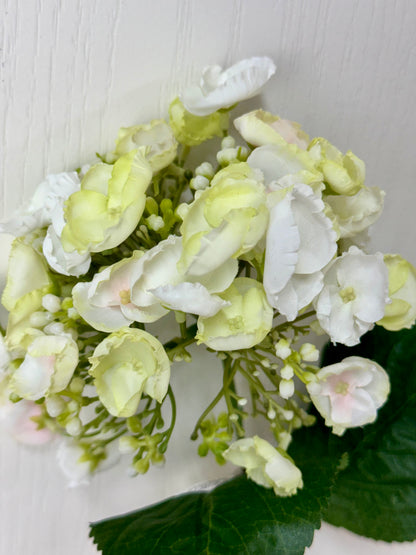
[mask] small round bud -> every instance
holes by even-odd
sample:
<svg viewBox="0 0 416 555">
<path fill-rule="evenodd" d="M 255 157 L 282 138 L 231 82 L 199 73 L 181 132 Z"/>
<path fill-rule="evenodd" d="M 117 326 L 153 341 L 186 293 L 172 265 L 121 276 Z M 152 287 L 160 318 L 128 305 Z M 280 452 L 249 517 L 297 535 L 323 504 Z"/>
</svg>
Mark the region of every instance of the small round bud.
<svg viewBox="0 0 416 555">
<path fill-rule="evenodd" d="M 208 186 L 209 188 L 209 180 L 204 176 L 200 175 L 196 175 L 190 182 L 190 187 L 195 190 L 205 190 Z"/>
<path fill-rule="evenodd" d="M 44 332 L 50 335 L 59 335 L 63 334 L 65 330 L 64 325 L 60 322 L 52 322 L 50 323 L 44 327 Z"/>
<path fill-rule="evenodd" d="M 50 312 L 36 311 L 31 314 L 30 319 L 30 324 L 32 327 L 39 328 L 43 327 L 49 323 L 53 318 L 52 314 Z"/>
<path fill-rule="evenodd" d="M 282 379 L 279 385 L 279 393 L 281 397 L 285 399 L 289 399 L 294 393 L 295 389 L 293 380 L 288 380 Z"/>
<path fill-rule="evenodd" d="M 253 376 L 255 377 L 259 377 L 260 373 L 258 370 L 256 370 L 253 372 Z"/>
<path fill-rule="evenodd" d="M 248 400 L 245 398 L 239 398 L 237 402 L 239 406 L 243 407 L 247 404 Z"/>
<path fill-rule="evenodd" d="M 163 228 L 165 224 L 163 218 L 154 214 L 151 214 L 146 220 L 148 225 L 151 230 L 158 231 Z"/>
<path fill-rule="evenodd" d="M 280 373 L 282 378 L 286 380 L 290 380 L 294 375 L 294 371 L 292 366 L 288 364 L 286 364 L 282 369 Z"/>
<path fill-rule="evenodd" d="M 288 421 L 290 421 L 292 420 L 294 416 L 294 412 L 291 410 L 283 410 L 282 413 L 284 419 Z"/>
<path fill-rule="evenodd" d="M 267 418 L 270 420 L 274 420 L 276 416 L 276 412 L 273 408 L 269 408 L 268 412 L 267 413 Z"/>
<path fill-rule="evenodd" d="M 79 436 L 82 430 L 82 425 L 81 421 L 78 417 L 74 417 L 67 422 L 65 427 L 68 434 L 72 436 Z"/>
<path fill-rule="evenodd" d="M 263 358 L 261 362 L 262 366 L 266 368 L 270 368 L 271 366 L 270 360 L 266 358 Z"/>
<path fill-rule="evenodd" d="M 55 295 L 51 294 L 46 294 L 42 299 L 42 305 L 44 309 L 52 313 L 58 312 L 60 310 L 61 306 L 61 302 L 60 298 Z"/>
<path fill-rule="evenodd" d="M 54 418 L 58 416 L 64 411 L 66 407 L 65 403 L 61 397 L 55 396 L 49 396 L 51 397 L 46 397 L 45 401 L 46 409 L 49 415 L 53 418 Z"/>
<path fill-rule="evenodd" d="M 67 404 L 67 407 L 68 411 L 76 413 L 77 412 L 79 408 L 79 404 L 78 402 L 74 400 L 70 400 Z"/>
<path fill-rule="evenodd" d="M 69 318 L 75 320 L 79 318 L 79 315 L 75 308 L 71 307 L 67 310 L 68 319 Z"/>
<path fill-rule="evenodd" d="M 222 139 L 221 146 L 222 149 L 229 149 L 235 147 L 235 139 L 231 136 L 227 136 Z"/>
<path fill-rule="evenodd" d="M 130 454 L 134 452 L 138 449 L 139 445 L 139 443 L 137 439 L 131 436 L 124 436 L 119 438 L 118 449 L 119 447 L 119 452 L 122 454 Z"/>
<path fill-rule="evenodd" d="M 250 152 L 248 148 L 244 146 L 240 146 L 239 148 L 238 146 L 238 159 L 241 161 L 246 161 L 250 153 Z"/>
<path fill-rule="evenodd" d="M 278 437 L 279 445 L 280 448 L 286 451 L 292 439 L 292 437 L 290 433 L 286 431 L 284 431 L 279 433 Z"/>
<path fill-rule="evenodd" d="M 301 347 L 299 352 L 301 357 L 304 361 L 311 362 L 316 362 L 319 358 L 319 352 L 315 345 L 311 343 L 304 343 Z"/>
<path fill-rule="evenodd" d="M 229 421 L 230 419 L 233 423 L 234 422 L 238 421 L 238 415 L 234 413 L 229 416 Z"/>
<path fill-rule="evenodd" d="M 200 176 L 202 176 L 208 179 L 210 179 L 214 176 L 215 172 L 213 167 L 211 163 L 207 162 L 204 162 L 198 166 L 195 170 L 195 175 Z"/>
<path fill-rule="evenodd" d="M 276 356 L 284 360 L 285 359 L 289 357 L 292 351 L 290 347 L 289 341 L 286 339 L 281 339 L 276 343 L 275 348 Z"/>
<path fill-rule="evenodd" d="M 217 153 L 217 160 L 220 165 L 225 166 L 229 164 L 237 159 L 237 149 L 235 148 L 229 148 L 221 150 Z"/>
<path fill-rule="evenodd" d="M 76 376 L 71 381 L 69 387 L 70 391 L 77 394 L 81 394 L 85 386 L 85 382 L 83 378 Z"/>
<path fill-rule="evenodd" d="M 134 463 L 133 467 L 137 473 L 141 474 L 145 474 L 148 470 L 150 465 L 149 462 L 148 458 L 144 458 L 144 459 L 139 460 Z"/>
</svg>

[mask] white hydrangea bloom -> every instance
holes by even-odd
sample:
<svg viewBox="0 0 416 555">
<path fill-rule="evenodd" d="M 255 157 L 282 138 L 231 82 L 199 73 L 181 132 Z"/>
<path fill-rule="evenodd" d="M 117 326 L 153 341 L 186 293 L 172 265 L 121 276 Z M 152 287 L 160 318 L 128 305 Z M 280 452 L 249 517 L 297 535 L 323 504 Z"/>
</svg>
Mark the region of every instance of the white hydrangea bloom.
<svg viewBox="0 0 416 555">
<path fill-rule="evenodd" d="M 77 172 L 63 173 L 48 175 L 45 179 L 37 188 L 31 200 L 27 206 L 15 212 L 10 220 L 0 225 L 0 232 L 5 232 L 16 236 L 16 237 L 24 235 L 36 229 L 49 225 L 52 221 L 53 216 L 57 207 L 62 205 L 65 200 L 74 192 L 80 189 L 80 181 Z"/>
<path fill-rule="evenodd" d="M 335 434 L 342 435 L 346 429 L 363 425 L 373 422 L 376 418 L 378 408 L 383 405 L 386 400 L 390 390 L 389 377 L 383 368 L 374 361 L 362 357 L 352 356 L 346 358 L 341 362 L 323 368 L 316 374 L 317 382 L 308 383 L 307 388 L 313 402 L 317 409 L 324 418 L 327 426 L 332 426 Z"/>
<path fill-rule="evenodd" d="M 349 346 L 357 344 L 363 334 L 371 329 L 375 323 L 383 317 L 386 305 L 389 301 L 388 292 L 388 273 L 381 254 L 367 255 L 353 245 L 348 251 L 338 258 L 327 268 L 324 278 L 324 287 L 315 302 L 317 318 L 321 327 L 330 337 L 332 342 L 339 342 Z"/>
<path fill-rule="evenodd" d="M 186 89 L 180 98 L 186 109 L 191 113 L 198 116 L 206 116 L 222 108 L 230 107 L 240 101 L 257 95 L 266 82 L 270 79 L 275 72 L 276 68 L 272 60 L 267 57 L 252 57 L 241 61 L 223 71 L 221 67 L 217 65 L 207 67 L 203 70 L 199 86 L 195 85 Z"/>
<path fill-rule="evenodd" d="M 238 265 L 237 260 L 229 259 L 215 271 L 195 278 L 185 273 L 180 273 L 176 268 L 182 252 L 182 238 L 172 235 L 145 253 L 136 251 L 132 257 L 121 261 L 96 274 L 91 282 L 78 283 L 73 290 L 74 306 L 82 317 L 97 330 L 112 332 L 135 321 L 147 323 L 156 321 L 171 310 L 176 310 L 210 317 L 227 304 L 214 293 L 222 291 L 228 287 L 237 273 Z"/>
<path fill-rule="evenodd" d="M 234 464 L 245 468 L 248 477 L 258 484 L 267 488 L 273 488 L 276 495 L 284 497 L 294 495 L 303 485 L 301 472 L 295 465 L 290 457 L 286 454 L 276 449 L 269 443 L 265 440 L 257 436 L 249 438 L 244 438 L 236 441 L 223 453 L 223 457 L 228 461 Z"/>
<path fill-rule="evenodd" d="M 295 319 L 299 311 L 310 303 L 322 289 L 323 281 L 322 269 L 328 264 L 336 252 L 336 234 L 329 219 L 324 212 L 324 204 L 308 185 L 299 184 L 288 190 L 269 194 L 268 199 L 271 206 L 269 227 L 267 232 L 264 274 L 264 285 L 269 303 L 287 317 L 289 321 Z"/>
</svg>

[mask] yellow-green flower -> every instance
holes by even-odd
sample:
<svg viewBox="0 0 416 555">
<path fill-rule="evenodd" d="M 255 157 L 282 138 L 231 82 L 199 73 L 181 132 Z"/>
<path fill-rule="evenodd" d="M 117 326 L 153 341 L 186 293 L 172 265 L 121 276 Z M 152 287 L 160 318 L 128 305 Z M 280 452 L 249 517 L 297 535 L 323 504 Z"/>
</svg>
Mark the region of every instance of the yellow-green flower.
<svg viewBox="0 0 416 555">
<path fill-rule="evenodd" d="M 269 304 L 262 284 L 252 278 L 236 278 L 231 286 L 225 291 L 218 295 L 230 305 L 223 307 L 216 315 L 209 317 L 199 317 L 197 338 L 200 343 L 204 343 L 209 347 L 216 350 L 234 350 L 250 348 L 262 341 L 271 330 L 273 318 L 273 310 Z"/>
<path fill-rule="evenodd" d="M 197 116 L 187 111 L 178 97 L 170 104 L 169 111 L 169 118 L 170 125 L 177 140 L 182 144 L 188 146 L 193 146 L 201 143 L 216 136 L 222 137 L 224 132 L 228 127 L 228 113 L 216 111 L 206 116 Z"/>
<path fill-rule="evenodd" d="M 112 415 L 119 417 L 128 417 L 134 415 L 138 407 L 143 392 L 161 403 L 167 392 L 170 376 L 170 363 L 167 355 L 161 343 L 149 333 L 135 328 L 123 328 L 111 334 L 98 345 L 89 360 L 91 364 L 90 373 L 94 378 L 94 382 L 100 399 L 103 404 Z"/>
<path fill-rule="evenodd" d="M 416 319 L 416 268 L 405 259 L 399 255 L 393 255 L 389 254 L 384 256 L 384 262 L 388 269 L 389 289 L 389 293 L 392 303 L 386 305 L 384 317 L 376 323 L 382 326 L 386 329 L 392 331 L 397 331 L 404 328 L 411 328 Z"/>
<path fill-rule="evenodd" d="M 317 167 L 323 174 L 326 183 L 332 191 L 338 194 L 349 195 L 354 195 L 363 187 L 365 178 L 365 163 L 350 151 L 344 155 L 333 145 L 325 139 L 318 137 L 313 140 L 309 145 L 308 150 L 317 163 Z"/>
<path fill-rule="evenodd" d="M 261 174 L 258 170 L 254 170 L 246 163 L 237 163 L 229 166 L 217 173 L 212 182 L 210 187 L 196 195 L 196 199 L 191 205 L 185 216 L 180 230 L 183 237 L 183 251 L 179 264 L 182 269 L 193 275 L 200 275 L 213 271 L 231 257 L 235 258 L 251 250 L 263 236 L 266 230 L 268 221 L 268 210 L 266 206 L 266 196 Z"/>
<path fill-rule="evenodd" d="M 30 317 L 32 313 L 42 308 L 42 299 L 45 294 L 52 292 L 53 288 L 52 283 L 45 260 L 33 247 L 25 242 L 23 238 L 18 238 L 13 241 L 9 259 L 7 281 L 2 297 L 2 304 L 9 312 L 6 340 L 7 345 L 10 350 L 17 349 L 23 350 L 33 338 L 42 332 L 30 325 Z"/>
<path fill-rule="evenodd" d="M 167 166 L 174 160 L 177 150 L 177 142 L 170 127 L 163 119 L 151 121 L 149 124 L 144 124 L 120 129 L 118 135 L 116 142 L 116 147 L 113 155 L 115 160 L 127 154 L 133 150 L 142 147 L 146 147 L 146 157 L 152 168 L 153 172 L 157 172 Z"/>
<path fill-rule="evenodd" d="M 72 194 L 65 203 L 65 216 L 66 224 L 63 229 L 61 239 L 64 248 L 68 253 L 76 250 L 80 253 L 91 252 L 98 252 L 115 247 L 123 241 L 133 232 L 139 221 L 143 212 L 146 198 L 145 193 L 152 176 L 152 170 L 145 157 L 145 148 L 140 148 L 120 157 L 113 166 L 105 163 L 94 165 L 86 174 L 81 183 L 81 190 Z"/>
</svg>

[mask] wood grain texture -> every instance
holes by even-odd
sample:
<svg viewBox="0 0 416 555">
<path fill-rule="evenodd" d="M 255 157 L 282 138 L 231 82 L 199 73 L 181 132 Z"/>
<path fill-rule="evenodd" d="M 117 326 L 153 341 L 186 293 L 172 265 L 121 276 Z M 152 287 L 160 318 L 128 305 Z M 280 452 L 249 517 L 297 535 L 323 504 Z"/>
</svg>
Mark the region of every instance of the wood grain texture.
<svg viewBox="0 0 416 555">
<path fill-rule="evenodd" d="M 278 67 L 277 74 L 260 99 L 251 100 L 243 107 L 244 111 L 262 104 L 284 117 L 300 121 L 311 136 L 325 136 L 343 150 L 351 149 L 367 163 L 368 184 L 379 186 L 387 191 L 385 217 L 375 228 L 373 246 L 385 252 L 400 252 L 416 264 L 414 223 L 416 159 L 413 146 L 416 129 L 416 2 L 412 0 L 167 0 L 61 0 L 0 0 L 1 35 L 0 96 L 0 218 L 5 218 L 27 198 L 46 174 L 69 170 L 92 160 L 96 151 L 105 152 L 111 148 L 119 127 L 166 115 L 168 102 L 208 64 L 217 63 L 227 65 L 250 55 L 272 55 Z M 166 469 L 152 469 L 147 477 L 131 480 L 119 468 L 97 476 L 89 489 L 67 490 L 54 458 L 54 445 L 42 451 L 24 448 L 4 436 L 0 453 L 1 492 L 0 501 L 0 554 L 90 555 L 96 551 L 86 539 L 88 521 L 133 509 L 186 489 L 191 484 L 224 475 L 209 459 L 197 460 L 196 446 L 188 441 L 188 422 L 202 400 L 193 396 L 189 386 L 196 372 L 180 364 L 175 370 L 175 386 L 186 409 L 182 409 Z M 204 368 L 207 390 L 214 392 L 218 386 L 209 360 Z M 406 553 L 407 546 L 394 547 L 388 552 L 382 546 L 375 553 Z M 313 547 L 308 553 L 324 555 L 324 547 Z M 6 249 L 1 247 L 3 269 Z"/>
</svg>

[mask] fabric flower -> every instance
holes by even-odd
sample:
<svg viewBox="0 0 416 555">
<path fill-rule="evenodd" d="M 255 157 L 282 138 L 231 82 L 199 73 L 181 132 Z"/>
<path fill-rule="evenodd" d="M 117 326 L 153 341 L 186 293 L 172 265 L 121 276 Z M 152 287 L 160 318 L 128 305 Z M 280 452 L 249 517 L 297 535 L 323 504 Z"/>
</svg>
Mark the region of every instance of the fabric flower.
<svg viewBox="0 0 416 555">
<path fill-rule="evenodd" d="M 260 172 L 253 170 L 245 163 L 235 163 L 218 172 L 213 179 L 209 188 L 198 193 L 195 199 L 184 216 L 180 231 L 183 237 L 183 252 L 179 263 L 181 270 L 195 276 L 203 275 L 216 269 L 231 257 L 235 258 L 251 250 L 263 236 L 267 227 L 268 215 L 266 204 L 266 197 Z"/>
<path fill-rule="evenodd" d="M 344 155 L 333 145 L 325 139 L 319 137 L 314 139 L 308 147 L 308 151 L 316 161 L 319 169 L 324 175 L 325 181 L 334 193 L 345 195 L 354 195 L 360 190 L 364 183 L 365 177 L 365 163 L 350 151 Z"/>
<path fill-rule="evenodd" d="M 91 252 L 98 252 L 116 247 L 134 231 L 142 215 L 145 204 L 145 192 L 150 182 L 152 175 L 151 167 L 145 158 L 145 151 L 143 147 L 119 158 L 113 166 L 106 164 L 98 164 L 89 169 L 81 183 L 81 190 L 71 195 L 66 202 L 64 215 L 66 223 L 61 234 L 61 240 L 64 250 L 69 253 L 76 250 L 80 254 Z"/>
<path fill-rule="evenodd" d="M 89 360 L 91 364 L 90 373 L 94 378 L 94 384 L 101 402 L 113 416 L 122 417 L 128 417 L 134 415 L 138 407 L 142 394 L 145 393 L 161 403 L 167 392 L 170 376 L 170 361 L 161 343 L 152 335 L 142 330 L 133 328 L 123 328 L 111 334 L 98 345 Z"/>
<path fill-rule="evenodd" d="M 218 296 L 229 303 L 215 315 L 210 317 L 199 317 L 197 339 L 211 348 L 217 350 L 234 350 L 250 348 L 262 341 L 272 328 L 273 310 L 267 301 L 263 286 L 256 280 L 249 278 L 236 278 L 230 287 Z"/>
<path fill-rule="evenodd" d="M 17 403 L 13 403 L 9 401 L 2 405 L 0 403 L 0 427 L 21 443 L 28 445 L 42 445 L 52 440 L 53 436 L 52 432 L 47 428 L 39 428 L 35 420 L 33 420 L 42 415 L 42 411 L 41 407 L 32 401 L 21 400 Z"/>
<path fill-rule="evenodd" d="M 399 255 L 393 255 L 389 254 L 384 256 L 384 262 L 388 269 L 389 295 L 392 301 L 391 304 L 386 305 L 383 318 L 376 323 L 382 326 L 386 329 L 392 331 L 397 331 L 404 328 L 411 328 L 416 320 L 416 268 Z"/>
<path fill-rule="evenodd" d="M 53 216 L 57 207 L 62 205 L 65 200 L 80 187 L 80 181 L 76 172 L 53 174 L 46 176 L 45 180 L 38 186 L 30 202 L 26 207 L 15 212 L 10 220 L 0 225 L 0 232 L 4 232 L 9 233 L 17 237 L 25 235 L 34 230 L 49 225 L 52 221 Z"/>
<path fill-rule="evenodd" d="M 59 392 L 66 388 L 78 363 L 78 347 L 74 340 L 66 335 L 55 336 L 51 335 L 43 335 L 35 338 L 28 348 L 24 360 L 10 377 L 10 389 L 21 397 L 30 400 L 36 400 L 46 395 Z"/>
<path fill-rule="evenodd" d="M 270 144 L 275 144 L 279 145 L 288 143 L 293 144 L 305 151 L 309 142 L 309 136 L 303 131 L 298 123 L 283 119 L 266 111 L 260 109 L 245 114 L 234 120 L 234 125 L 246 142 L 257 147 Z"/>
<path fill-rule="evenodd" d="M 322 182 L 322 175 L 317 169 L 315 162 L 308 152 L 301 149 L 295 144 L 288 144 L 283 142 L 280 144 L 267 144 L 254 149 L 246 161 L 250 167 L 261 170 L 264 176 L 264 182 L 268 190 L 274 190 L 288 185 L 278 184 L 282 178 L 287 178 L 287 176 L 294 176 L 299 178 L 294 182 L 308 184 L 313 181 Z"/>
<path fill-rule="evenodd" d="M 198 116 L 186 110 L 179 98 L 177 98 L 169 105 L 169 123 L 177 140 L 182 144 L 188 146 L 194 146 L 199 144 L 216 136 L 222 137 L 228 126 L 229 118 L 228 113 L 217 112 L 204 116 Z"/>
<path fill-rule="evenodd" d="M 221 67 L 217 65 L 205 67 L 199 84 L 188 88 L 181 96 L 181 100 L 188 111 L 198 116 L 205 116 L 223 108 L 228 108 L 241 101 L 257 95 L 266 82 L 270 79 L 277 69 L 269 57 L 252 57 L 241 61 L 223 71 Z"/>
<path fill-rule="evenodd" d="M 73 289 L 74 306 L 82 317 L 97 330 L 104 331 L 114 331 L 135 321 L 144 322 L 154 322 L 172 310 L 176 310 L 206 316 L 211 316 L 227 303 L 214 294 L 224 290 L 230 285 L 238 270 L 238 262 L 231 258 L 214 272 L 197 278 L 178 272 L 177 265 L 182 252 L 182 238 L 175 236 L 170 237 L 144 253 L 136 251 L 131 258 L 124 259 L 96 274 L 91 282 L 78 283 Z"/>
<path fill-rule="evenodd" d="M 175 158 L 177 151 L 177 143 L 171 129 L 163 119 L 153 120 L 148 124 L 144 124 L 120 129 L 116 143 L 116 147 L 113 155 L 107 156 L 111 162 L 132 151 L 141 147 L 146 147 L 146 151 L 145 158 L 149 163 L 154 173 L 159 171 L 169 165 Z"/>
<path fill-rule="evenodd" d="M 295 465 L 293 461 L 285 452 L 276 449 L 269 443 L 265 440 L 257 436 L 237 440 L 223 453 L 223 457 L 228 461 L 238 466 L 244 467 L 249 478 L 261 486 L 268 488 L 273 488 L 276 495 L 283 497 L 294 495 L 298 489 L 303 487 L 302 475 L 299 469 Z"/>
<path fill-rule="evenodd" d="M 332 342 L 339 342 L 349 346 L 357 344 L 363 334 L 371 329 L 375 323 L 383 317 L 386 303 L 389 302 L 388 291 L 388 273 L 381 254 L 367 255 L 353 245 L 346 253 L 334 260 L 325 272 L 323 289 L 315 301 L 316 314 L 321 327 L 330 337 Z"/>
<path fill-rule="evenodd" d="M 307 386 L 312 402 L 320 413 L 325 419 L 325 425 L 333 427 L 333 432 L 338 435 L 342 435 L 346 429 L 364 425 L 375 421 L 377 414 L 377 409 L 383 405 L 389 393 L 390 387 L 388 375 L 380 365 L 371 360 L 356 356 L 352 356 L 344 359 L 339 363 L 324 367 L 316 374 L 317 382 L 311 382 Z"/>
<path fill-rule="evenodd" d="M 321 290 L 323 285 L 323 275 L 322 270 L 330 261 L 336 253 L 336 234 L 329 219 L 325 214 L 325 205 L 308 185 L 299 184 L 290 189 L 269 194 L 268 200 L 271 205 L 269 226 L 267 232 L 263 283 L 269 303 L 280 311 L 290 321 L 295 319 L 299 311 L 311 303 Z"/>
<path fill-rule="evenodd" d="M 374 223 L 378 220 L 382 212 L 384 203 L 385 192 L 376 187 L 362 187 L 355 195 L 325 195 L 325 201 L 331 209 L 336 221 L 340 234 L 340 238 L 349 238 L 354 237 L 366 230 Z"/>
</svg>

